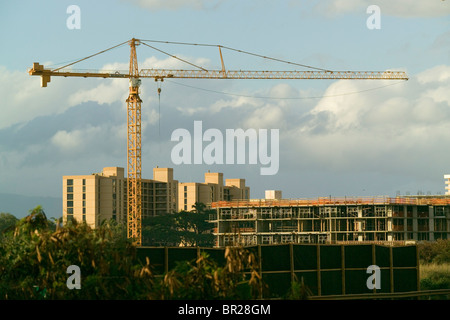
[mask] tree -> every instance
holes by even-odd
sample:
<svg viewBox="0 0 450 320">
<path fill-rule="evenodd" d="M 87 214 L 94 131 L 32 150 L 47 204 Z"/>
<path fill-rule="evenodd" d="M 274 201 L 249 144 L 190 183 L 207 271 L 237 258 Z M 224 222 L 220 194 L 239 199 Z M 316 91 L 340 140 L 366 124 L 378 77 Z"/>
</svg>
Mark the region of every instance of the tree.
<svg viewBox="0 0 450 320">
<path fill-rule="evenodd" d="M 182 211 L 172 214 L 166 214 L 145 219 L 143 223 L 143 244 L 155 246 L 197 246 L 212 247 L 214 244 L 214 236 L 211 232 L 213 225 L 207 221 L 212 210 L 207 208 L 203 203 L 196 202 L 192 211 Z"/>
<path fill-rule="evenodd" d="M 13 229 L 16 224 L 19 220 L 13 215 L 9 213 L 5 213 L 3 212 L 1 213 L 0 214 L 0 234 Z"/>
</svg>

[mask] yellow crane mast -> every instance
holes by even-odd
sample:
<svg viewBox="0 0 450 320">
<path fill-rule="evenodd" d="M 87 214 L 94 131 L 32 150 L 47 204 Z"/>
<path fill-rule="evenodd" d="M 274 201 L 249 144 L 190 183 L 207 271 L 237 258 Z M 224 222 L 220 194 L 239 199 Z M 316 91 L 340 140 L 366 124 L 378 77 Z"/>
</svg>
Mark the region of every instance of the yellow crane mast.
<svg viewBox="0 0 450 320">
<path fill-rule="evenodd" d="M 141 216 L 142 208 L 142 190 L 141 181 L 142 177 L 141 172 L 142 168 L 141 163 L 141 105 L 142 101 L 139 96 L 139 91 L 140 83 L 136 49 L 136 45 L 139 45 L 139 41 L 133 38 L 130 42 L 131 51 L 130 58 L 129 72 L 130 76 L 129 93 L 127 100 L 127 143 L 128 147 L 127 160 L 127 194 L 128 198 L 127 205 L 127 233 L 129 238 L 135 239 L 136 245 L 141 246 L 142 242 L 141 230 L 142 230 Z"/>
<path fill-rule="evenodd" d="M 141 107 L 142 101 L 139 96 L 141 78 L 152 78 L 158 81 L 162 81 L 166 78 L 207 79 L 324 79 L 336 80 L 341 79 L 376 80 L 408 80 L 406 73 L 402 71 L 333 71 L 317 68 L 313 71 L 261 71 L 225 70 L 221 47 L 244 53 L 250 53 L 218 45 L 222 67 L 222 70 L 207 70 L 176 57 L 172 57 L 197 67 L 200 70 L 138 69 L 136 46 L 143 44 L 166 54 L 168 54 L 145 43 L 152 40 L 143 40 L 132 38 L 132 39 L 115 46 L 69 64 L 55 69 L 46 69 L 37 62 L 33 63 L 33 67 L 28 70 L 30 75 L 41 77 L 41 86 L 45 88 L 54 76 L 64 77 L 103 78 L 129 78 L 129 95 L 127 99 L 127 193 L 127 235 L 138 246 L 142 246 L 142 192 L 141 178 L 142 180 L 141 151 L 142 140 L 141 135 Z M 95 71 L 91 72 L 71 70 L 64 70 L 69 66 L 120 46 L 128 43 L 131 49 L 128 74 L 118 71 Z M 252 55 L 297 65 L 297 64 L 253 54 Z"/>
</svg>

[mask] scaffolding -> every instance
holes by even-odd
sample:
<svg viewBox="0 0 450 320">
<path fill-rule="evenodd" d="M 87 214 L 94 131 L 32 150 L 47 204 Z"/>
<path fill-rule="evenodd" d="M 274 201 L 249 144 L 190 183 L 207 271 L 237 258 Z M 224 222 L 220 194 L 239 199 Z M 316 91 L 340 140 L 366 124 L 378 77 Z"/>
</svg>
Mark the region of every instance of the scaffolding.
<svg viewBox="0 0 450 320">
<path fill-rule="evenodd" d="M 274 244 L 297 243 L 315 243 L 320 244 L 357 242 L 362 243 L 377 243 L 381 244 L 412 241 L 444 239 L 450 239 L 450 197 L 441 198 L 383 197 L 372 197 L 370 198 L 327 198 L 288 200 L 254 200 L 222 202 L 213 203 L 212 207 L 216 209 L 216 214 L 210 216 L 210 222 L 215 224 L 214 233 L 216 237 L 216 246 Z"/>
</svg>

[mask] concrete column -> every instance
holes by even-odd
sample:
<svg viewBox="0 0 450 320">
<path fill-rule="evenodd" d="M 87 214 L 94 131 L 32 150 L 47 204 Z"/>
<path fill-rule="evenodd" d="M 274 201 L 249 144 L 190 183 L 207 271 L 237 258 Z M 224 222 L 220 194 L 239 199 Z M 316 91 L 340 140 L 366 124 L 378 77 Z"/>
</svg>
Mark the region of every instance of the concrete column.
<svg viewBox="0 0 450 320">
<path fill-rule="evenodd" d="M 434 241 L 434 208 L 433 206 L 429 206 L 429 239 L 430 241 Z"/>
<path fill-rule="evenodd" d="M 446 220 L 447 224 L 446 228 L 447 227 L 446 229 L 447 233 L 447 239 L 450 239 L 450 216 L 447 215 L 447 219 Z"/>
<path fill-rule="evenodd" d="M 362 226 L 362 208 L 363 207 L 359 206 L 357 208 L 357 214 L 358 218 L 354 221 L 356 221 L 356 225 L 358 229 L 357 231 L 358 233 L 358 241 L 364 241 L 363 236 L 362 231 L 363 233 Z"/>
<path fill-rule="evenodd" d="M 413 206 L 413 212 L 412 210 L 413 216 L 413 239 L 417 241 L 418 239 L 418 225 L 417 206 Z"/>
<path fill-rule="evenodd" d="M 386 216 L 387 226 L 387 241 L 392 241 L 393 239 L 393 229 L 392 231 L 393 225 L 392 208 L 392 207 L 388 206 L 390 207 L 386 207 L 387 212 Z"/>
<path fill-rule="evenodd" d="M 403 214 L 404 224 L 403 222 L 404 228 L 404 238 L 405 240 L 409 239 L 407 237 L 407 208 L 404 204 L 403 209 Z"/>
</svg>

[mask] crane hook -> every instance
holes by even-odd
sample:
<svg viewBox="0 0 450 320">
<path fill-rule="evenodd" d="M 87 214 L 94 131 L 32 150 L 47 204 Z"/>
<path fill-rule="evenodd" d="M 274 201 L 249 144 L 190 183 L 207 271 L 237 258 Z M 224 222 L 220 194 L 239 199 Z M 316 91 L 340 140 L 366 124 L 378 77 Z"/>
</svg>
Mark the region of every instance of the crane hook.
<svg viewBox="0 0 450 320">
<path fill-rule="evenodd" d="M 156 78 L 155 80 L 157 83 L 158 88 L 157 89 L 158 94 L 160 97 L 161 90 L 161 86 L 163 79 L 163 78 L 160 79 Z"/>
</svg>

